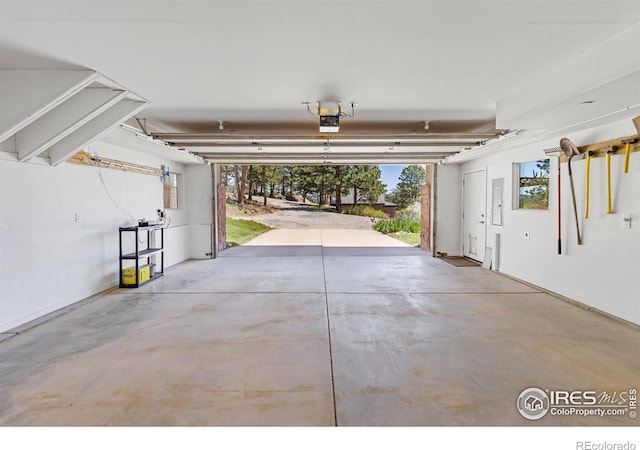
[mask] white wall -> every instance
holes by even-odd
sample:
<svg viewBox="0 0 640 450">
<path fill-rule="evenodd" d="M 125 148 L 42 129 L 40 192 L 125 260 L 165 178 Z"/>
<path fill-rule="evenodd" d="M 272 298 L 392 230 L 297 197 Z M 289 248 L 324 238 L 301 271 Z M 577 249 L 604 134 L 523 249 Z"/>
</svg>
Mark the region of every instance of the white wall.
<svg viewBox="0 0 640 450">
<path fill-rule="evenodd" d="M 452 256 L 461 256 L 463 251 L 461 238 L 462 234 L 462 174 L 460 165 L 455 164 L 451 165 L 438 165 L 436 171 L 436 212 L 434 220 L 435 226 L 435 251 Z"/>
<path fill-rule="evenodd" d="M 186 167 L 186 205 L 188 213 L 188 221 L 190 225 L 190 237 L 188 245 L 189 257 L 193 259 L 206 259 L 211 257 L 209 254 L 213 252 L 212 243 L 212 226 L 213 220 L 212 187 L 212 178 L 211 167 L 207 165 L 190 165 Z"/>
<path fill-rule="evenodd" d="M 550 205 L 548 212 L 512 209 L 513 163 L 524 162 L 545 158 L 543 149 L 558 146 L 559 138 L 530 143 L 508 151 L 463 163 L 461 172 L 487 168 L 487 206 L 491 205 L 491 179 L 505 178 L 504 227 L 497 227 L 487 224 L 487 246 L 491 247 L 496 233 L 501 233 L 500 271 L 632 322 L 640 324 L 640 219 L 640 153 L 631 154 L 629 174 L 622 174 L 623 155 L 613 156 L 612 168 L 614 208 L 615 214 L 606 215 L 606 171 L 605 158 L 591 159 L 591 188 L 590 217 L 584 221 L 585 161 L 572 162 L 583 245 L 578 246 L 566 163 L 561 164 L 562 180 L 561 193 L 563 255 L 557 255 L 557 206 L 556 157 L 551 160 Z M 577 146 L 633 135 L 637 132 L 629 119 L 584 131 L 567 135 Z M 632 216 L 632 229 L 622 228 L 622 212 Z M 448 221 L 452 227 L 459 227 L 459 222 Z M 447 223 L 447 217 L 440 217 L 440 221 Z M 530 233 L 530 238 L 523 237 L 525 232 Z M 453 185 L 448 179 L 449 187 Z"/>
<path fill-rule="evenodd" d="M 119 258 L 118 227 L 132 225 L 133 221 L 143 217 L 154 221 L 157 216 L 156 209 L 163 209 L 162 184 L 159 177 L 107 169 L 100 169 L 68 163 L 53 167 L 47 165 L 29 164 L 0 160 L 0 331 L 6 330 L 117 285 L 119 274 Z M 167 211 L 171 221 L 170 227 L 165 230 L 165 268 L 190 257 L 191 238 L 186 207 Z M 90 145 L 89 151 L 97 152 L 100 156 L 159 168 L 161 164 L 169 165 L 171 171 L 183 174 L 183 182 L 189 178 L 187 166 L 100 142 Z M 75 214 L 80 214 L 80 222 L 75 222 Z"/>
</svg>

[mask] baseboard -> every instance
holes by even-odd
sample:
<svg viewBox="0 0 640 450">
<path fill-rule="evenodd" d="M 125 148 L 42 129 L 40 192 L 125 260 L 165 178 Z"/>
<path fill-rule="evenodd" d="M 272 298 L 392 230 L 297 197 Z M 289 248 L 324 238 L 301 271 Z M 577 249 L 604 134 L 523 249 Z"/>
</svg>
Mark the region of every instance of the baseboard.
<svg viewBox="0 0 640 450">
<path fill-rule="evenodd" d="M 93 302 L 118 289 L 118 286 L 114 286 L 84 299 L 75 302 L 36 318 L 11 329 L 2 332 L 2 334 L 11 335 L 11 337 L 18 335 L 68 313 L 82 306 Z"/>
<path fill-rule="evenodd" d="M 540 291 L 564 302 L 584 310 L 594 312 L 616 322 L 626 325 L 636 330 L 640 330 L 640 325 L 607 312 L 581 302 L 570 298 L 523 280 L 496 270 L 495 273 Z"/>
</svg>

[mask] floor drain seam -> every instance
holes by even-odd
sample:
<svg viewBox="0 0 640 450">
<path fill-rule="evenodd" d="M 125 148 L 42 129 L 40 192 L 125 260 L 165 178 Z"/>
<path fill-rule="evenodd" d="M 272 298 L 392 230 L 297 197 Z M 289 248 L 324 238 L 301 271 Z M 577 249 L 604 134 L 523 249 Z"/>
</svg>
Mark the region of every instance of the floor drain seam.
<svg viewBox="0 0 640 450">
<path fill-rule="evenodd" d="M 536 292 L 532 291 L 522 292 L 490 292 L 486 291 L 476 292 L 467 292 L 463 291 L 459 292 L 443 291 L 367 291 L 329 291 L 328 295 L 547 295 L 547 293 L 540 291 Z"/>
<path fill-rule="evenodd" d="M 334 426 L 338 427 L 336 397 L 334 373 L 333 356 L 332 350 L 331 327 L 328 300 L 328 293 L 326 273 L 324 251 L 322 231 L 320 234 L 322 256 L 322 265 L 324 282 L 325 292 L 325 302 L 327 321 L 328 344 L 329 348 L 330 369 L 331 375 L 331 386 L 332 390 L 333 404 Z"/>
<path fill-rule="evenodd" d="M 126 291 L 115 295 L 135 294 L 136 296 L 153 295 L 217 295 L 240 294 L 270 294 L 268 295 L 277 294 L 311 294 L 315 295 L 318 294 L 325 295 L 326 291 L 209 291 L 195 292 L 173 291 L 138 292 L 128 292 Z"/>
</svg>

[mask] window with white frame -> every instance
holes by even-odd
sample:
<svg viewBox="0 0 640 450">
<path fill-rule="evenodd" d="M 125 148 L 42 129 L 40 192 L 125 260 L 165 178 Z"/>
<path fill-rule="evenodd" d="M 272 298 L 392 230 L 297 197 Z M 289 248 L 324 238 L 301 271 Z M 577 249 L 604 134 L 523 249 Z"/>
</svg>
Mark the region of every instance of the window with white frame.
<svg viewBox="0 0 640 450">
<path fill-rule="evenodd" d="M 549 159 L 543 159 L 534 161 L 514 164 L 514 178 L 516 181 L 514 188 L 514 209 L 548 210 L 549 206 Z"/>
</svg>

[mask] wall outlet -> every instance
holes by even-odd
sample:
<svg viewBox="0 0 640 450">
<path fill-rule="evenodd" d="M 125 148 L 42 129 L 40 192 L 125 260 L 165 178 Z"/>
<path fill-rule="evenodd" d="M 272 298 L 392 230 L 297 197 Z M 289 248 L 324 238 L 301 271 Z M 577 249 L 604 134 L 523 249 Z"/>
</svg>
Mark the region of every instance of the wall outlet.
<svg viewBox="0 0 640 450">
<path fill-rule="evenodd" d="M 622 225 L 624 228 L 631 228 L 631 215 L 629 214 L 623 214 L 623 218 Z"/>
<path fill-rule="evenodd" d="M 525 239 L 529 239 L 530 237 L 530 233 L 527 231 L 526 230 L 523 234 L 523 236 Z"/>
<path fill-rule="evenodd" d="M 74 217 L 75 223 L 80 222 L 80 220 L 81 218 L 79 213 L 75 213 Z"/>
</svg>

